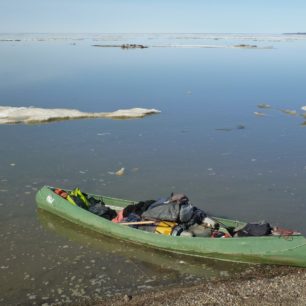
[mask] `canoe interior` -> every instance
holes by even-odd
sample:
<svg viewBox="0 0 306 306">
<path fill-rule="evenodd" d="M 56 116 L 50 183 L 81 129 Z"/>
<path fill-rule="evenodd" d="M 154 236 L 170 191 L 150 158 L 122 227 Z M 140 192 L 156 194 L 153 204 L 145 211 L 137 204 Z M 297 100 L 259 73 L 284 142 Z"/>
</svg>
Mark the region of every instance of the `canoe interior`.
<svg viewBox="0 0 306 306">
<path fill-rule="evenodd" d="M 85 193 L 90 197 L 94 197 L 95 199 L 103 201 L 105 205 L 117 211 L 119 211 L 123 209 L 127 206 L 129 205 L 138 203 L 138 201 L 129 200 L 111 197 L 107 196 L 97 195 L 89 193 Z M 246 222 L 228 219 L 214 216 L 213 219 L 220 223 L 221 224 L 229 228 L 234 228 L 238 226 L 242 226 L 246 224 Z M 48 188 L 52 191 L 56 189 L 56 188 L 48 186 Z M 64 190 L 68 192 L 71 190 Z"/>
</svg>

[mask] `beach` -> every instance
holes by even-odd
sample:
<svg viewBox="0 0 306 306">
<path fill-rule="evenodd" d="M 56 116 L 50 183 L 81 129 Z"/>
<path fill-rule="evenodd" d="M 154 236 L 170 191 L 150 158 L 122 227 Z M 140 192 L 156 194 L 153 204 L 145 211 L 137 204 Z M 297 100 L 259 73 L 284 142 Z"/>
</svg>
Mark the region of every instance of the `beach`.
<svg viewBox="0 0 306 306">
<path fill-rule="evenodd" d="M 158 290 L 154 292 L 133 296 L 124 295 L 101 302 L 95 302 L 91 305 L 99 306 L 114 305 L 114 306 L 125 305 L 141 306 L 144 305 L 175 305 L 179 306 L 190 305 L 233 305 L 237 306 L 250 305 L 299 305 L 301 306 L 306 304 L 306 269 L 284 267 L 280 268 L 268 267 L 259 267 L 256 273 L 246 278 L 236 278 L 223 281 L 212 281 L 195 286 L 185 287 L 177 287 Z"/>
</svg>

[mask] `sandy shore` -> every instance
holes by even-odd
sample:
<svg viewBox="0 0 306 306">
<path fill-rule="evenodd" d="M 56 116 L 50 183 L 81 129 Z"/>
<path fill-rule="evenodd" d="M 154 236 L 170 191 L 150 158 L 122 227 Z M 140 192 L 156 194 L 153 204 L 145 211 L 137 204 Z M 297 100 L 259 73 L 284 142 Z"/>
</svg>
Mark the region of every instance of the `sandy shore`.
<svg viewBox="0 0 306 306">
<path fill-rule="evenodd" d="M 187 287 L 186 286 L 166 289 L 134 296 L 123 295 L 112 299 L 91 304 L 96 306 L 113 305 L 177 305 L 181 306 L 190 305 L 306 305 L 306 269 L 286 267 L 259 267 L 257 271 L 251 276 L 220 281 L 215 281 Z"/>
</svg>

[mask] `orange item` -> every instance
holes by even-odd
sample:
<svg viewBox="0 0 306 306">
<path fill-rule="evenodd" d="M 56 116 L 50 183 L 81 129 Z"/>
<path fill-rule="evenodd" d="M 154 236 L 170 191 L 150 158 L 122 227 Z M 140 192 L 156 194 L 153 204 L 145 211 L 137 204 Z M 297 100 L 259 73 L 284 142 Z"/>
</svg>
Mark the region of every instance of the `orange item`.
<svg viewBox="0 0 306 306">
<path fill-rule="evenodd" d="M 54 192 L 65 199 L 66 199 L 68 195 L 64 190 L 58 188 L 54 190 Z"/>
<path fill-rule="evenodd" d="M 111 222 L 118 223 L 122 221 L 124 217 L 123 216 L 123 210 L 122 210 L 118 212 L 117 211 L 117 216 L 111 220 L 113 221 Z"/>
</svg>

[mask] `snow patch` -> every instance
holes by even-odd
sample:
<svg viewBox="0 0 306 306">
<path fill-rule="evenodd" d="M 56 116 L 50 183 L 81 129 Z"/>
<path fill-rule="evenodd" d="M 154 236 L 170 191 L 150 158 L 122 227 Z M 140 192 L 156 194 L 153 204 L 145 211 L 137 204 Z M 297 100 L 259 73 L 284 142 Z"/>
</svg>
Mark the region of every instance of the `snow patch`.
<svg viewBox="0 0 306 306">
<path fill-rule="evenodd" d="M 31 124 L 43 123 L 55 121 L 70 120 L 74 119 L 95 118 L 125 119 L 141 118 L 148 115 L 160 113 L 160 111 L 155 109 L 136 108 L 126 109 L 120 109 L 116 111 L 112 112 L 96 112 L 92 113 L 88 112 L 82 112 L 78 110 L 74 109 L 63 109 L 65 108 L 50 109 L 31 107 L 20 107 L 0 106 L 0 124 L 16 124 L 20 123 Z"/>
</svg>

